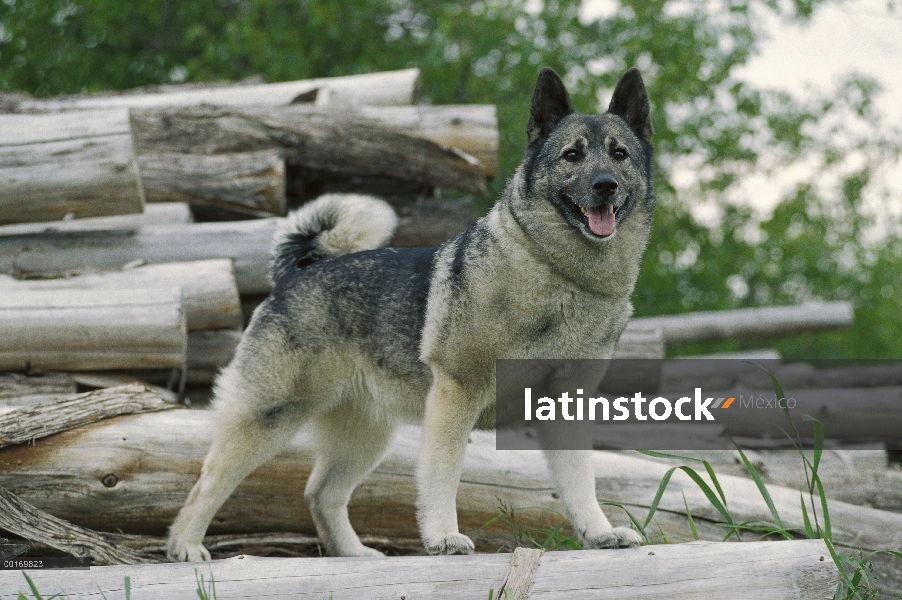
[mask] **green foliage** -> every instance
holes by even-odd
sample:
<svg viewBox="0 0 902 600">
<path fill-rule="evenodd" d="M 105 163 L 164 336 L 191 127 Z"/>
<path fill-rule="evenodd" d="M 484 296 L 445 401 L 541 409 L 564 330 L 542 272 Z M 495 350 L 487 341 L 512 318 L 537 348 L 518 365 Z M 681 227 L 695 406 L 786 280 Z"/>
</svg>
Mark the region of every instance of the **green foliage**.
<svg viewBox="0 0 902 600">
<path fill-rule="evenodd" d="M 879 86 L 855 75 L 828 93 L 799 100 L 783 93 L 757 89 L 736 79 L 735 73 L 758 49 L 757 17 L 766 10 L 788 20 L 807 20 L 823 0 L 755 0 L 696 4 L 665 0 L 621 0 L 614 10 L 599 18 L 585 19 L 580 0 L 472 0 L 468 2 L 427 2 L 420 0 L 351 0 L 341 3 L 318 0 L 149 0 L 132 4 L 105 0 L 1 0 L 0 5 L 0 89 L 42 95 L 115 89 L 177 81 L 233 80 L 256 75 L 275 81 L 412 67 L 422 69 L 424 103 L 492 103 L 499 109 L 501 175 L 508 177 L 521 159 L 530 97 L 538 68 L 547 64 L 561 73 L 579 111 L 602 111 L 618 78 L 630 66 L 640 67 L 652 101 L 659 207 L 635 299 L 637 316 L 791 303 L 812 299 L 851 301 L 857 321 L 850 331 L 803 335 L 775 343 L 785 357 L 902 357 L 899 275 L 902 264 L 902 229 L 898 221 L 878 222 L 879 172 L 897 163 L 902 152 L 902 130 L 887 125 L 872 104 Z M 672 348 L 672 354 L 743 349 L 739 341 Z M 772 214 L 758 214 L 745 206 L 759 193 L 779 201 Z M 773 181 L 794 169 L 805 172 L 788 193 L 774 188 Z M 479 208 L 486 212 L 504 182 L 497 180 Z"/>
</svg>

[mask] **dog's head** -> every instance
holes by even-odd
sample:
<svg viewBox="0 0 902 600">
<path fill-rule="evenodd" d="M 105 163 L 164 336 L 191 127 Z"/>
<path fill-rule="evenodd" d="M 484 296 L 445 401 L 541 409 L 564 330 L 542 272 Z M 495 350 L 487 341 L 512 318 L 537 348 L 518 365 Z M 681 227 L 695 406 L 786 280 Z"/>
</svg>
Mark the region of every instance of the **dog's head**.
<svg viewBox="0 0 902 600">
<path fill-rule="evenodd" d="M 631 219 L 644 222 L 645 230 L 649 227 L 654 201 L 651 177 L 652 148 L 650 142 L 652 134 L 648 98 L 641 76 L 635 68 L 627 71 L 617 85 L 607 112 L 600 115 L 583 115 L 574 111 L 563 82 L 551 68 L 545 68 L 539 74 L 531 104 L 531 113 L 527 129 L 528 142 L 520 175 L 520 200 L 551 203 L 556 215 L 545 216 L 566 223 L 573 231 L 592 243 L 602 244 L 616 237 L 619 229 Z M 523 207 L 533 211 L 539 206 Z"/>
</svg>

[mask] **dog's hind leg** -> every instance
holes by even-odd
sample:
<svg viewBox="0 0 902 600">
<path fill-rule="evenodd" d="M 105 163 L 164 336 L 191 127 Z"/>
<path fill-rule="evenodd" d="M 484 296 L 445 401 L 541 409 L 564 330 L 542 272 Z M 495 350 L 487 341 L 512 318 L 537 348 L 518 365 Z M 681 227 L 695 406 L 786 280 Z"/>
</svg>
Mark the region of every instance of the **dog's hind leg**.
<svg viewBox="0 0 902 600">
<path fill-rule="evenodd" d="M 202 545 L 204 535 L 213 517 L 239 484 L 254 470 L 286 447 L 303 422 L 301 406 L 290 401 L 267 399 L 262 388 L 253 391 L 234 385 L 217 385 L 217 427 L 210 450 L 204 461 L 200 477 L 170 529 L 167 545 L 167 556 L 174 561 L 189 561 L 210 560 L 210 554 Z"/>
<path fill-rule="evenodd" d="M 381 552 L 364 546 L 354 531 L 349 520 L 347 506 L 354 488 L 372 469 L 380 460 L 392 437 L 395 425 L 388 420 L 381 420 L 369 414 L 363 414 L 346 405 L 318 417 L 313 423 L 316 438 L 316 462 L 305 489 L 305 495 L 320 538 L 330 555 L 347 557 L 360 556 L 382 556 Z"/>
</svg>

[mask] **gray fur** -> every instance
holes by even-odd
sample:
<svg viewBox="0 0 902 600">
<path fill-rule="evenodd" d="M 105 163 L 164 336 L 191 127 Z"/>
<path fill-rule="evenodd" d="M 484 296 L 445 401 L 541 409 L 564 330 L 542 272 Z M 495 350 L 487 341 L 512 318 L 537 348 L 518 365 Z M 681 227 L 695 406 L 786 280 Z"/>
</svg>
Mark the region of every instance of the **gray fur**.
<svg viewBox="0 0 902 600">
<path fill-rule="evenodd" d="M 173 560 L 209 559 L 201 541 L 212 516 L 246 475 L 283 448 L 302 424 L 310 422 L 317 437 L 317 461 L 305 492 L 320 536 L 330 553 L 347 557 L 379 554 L 361 545 L 347 518 L 347 502 L 354 487 L 380 460 L 398 421 L 424 422 L 424 444 L 418 472 L 418 516 L 424 544 L 431 553 L 469 553 L 473 542 L 458 532 L 454 503 L 468 432 L 492 423 L 495 360 L 502 358 L 609 358 L 632 312 L 630 299 L 649 234 L 654 203 L 647 98 L 637 71 L 629 70 L 616 90 L 608 113 L 592 117 L 575 113 L 557 74 L 544 68 L 536 85 L 524 159 L 491 212 L 468 230 L 435 249 L 378 249 L 332 257 L 314 242 L 321 236 L 314 224 L 331 227 L 325 216 L 343 200 L 326 200 L 277 239 L 274 293 L 256 310 L 232 363 L 221 373 L 215 389 L 219 426 L 200 478 L 171 529 L 167 552 Z M 638 546 L 639 536 L 627 528 L 612 528 L 596 502 L 591 461 L 585 452 L 548 451 L 546 455 L 564 509 L 586 547 Z M 367 225 L 367 238 L 382 243 L 391 228 Z M 352 227 L 342 235 L 356 238 Z"/>
</svg>

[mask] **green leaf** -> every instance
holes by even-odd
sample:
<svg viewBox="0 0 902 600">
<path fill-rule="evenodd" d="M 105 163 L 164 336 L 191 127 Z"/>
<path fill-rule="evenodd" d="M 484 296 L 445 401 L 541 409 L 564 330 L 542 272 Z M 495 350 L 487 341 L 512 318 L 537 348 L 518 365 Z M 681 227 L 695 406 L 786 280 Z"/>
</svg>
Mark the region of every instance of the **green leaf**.
<svg viewBox="0 0 902 600">
<path fill-rule="evenodd" d="M 684 505 L 686 512 L 687 518 L 694 540 L 698 541 L 700 539 L 690 510 L 684 493 L 683 494 Z"/>
</svg>

